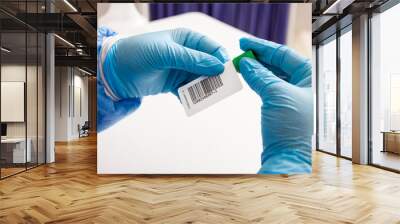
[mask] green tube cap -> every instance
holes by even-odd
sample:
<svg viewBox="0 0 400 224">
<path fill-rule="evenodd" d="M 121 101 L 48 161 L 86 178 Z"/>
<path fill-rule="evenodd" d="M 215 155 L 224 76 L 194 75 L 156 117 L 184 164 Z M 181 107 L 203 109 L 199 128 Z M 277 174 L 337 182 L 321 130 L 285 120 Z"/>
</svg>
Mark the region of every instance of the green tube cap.
<svg viewBox="0 0 400 224">
<path fill-rule="evenodd" d="M 234 58 L 233 61 L 232 61 L 237 72 L 240 72 L 239 65 L 240 60 L 244 57 L 246 57 L 256 59 L 256 58 L 252 51 L 250 50 L 249 50 Z"/>
</svg>

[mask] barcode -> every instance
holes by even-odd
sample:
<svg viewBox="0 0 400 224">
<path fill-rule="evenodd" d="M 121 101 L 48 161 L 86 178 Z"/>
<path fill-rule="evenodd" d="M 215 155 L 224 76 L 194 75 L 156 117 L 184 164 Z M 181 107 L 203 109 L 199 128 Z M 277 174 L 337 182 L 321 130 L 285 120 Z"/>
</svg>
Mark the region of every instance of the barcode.
<svg viewBox="0 0 400 224">
<path fill-rule="evenodd" d="M 216 90 L 223 85 L 222 81 L 220 76 L 213 76 L 215 77 L 210 77 L 199 82 L 188 88 L 189 94 L 193 104 L 195 104 L 205 99 L 218 91 Z"/>
</svg>

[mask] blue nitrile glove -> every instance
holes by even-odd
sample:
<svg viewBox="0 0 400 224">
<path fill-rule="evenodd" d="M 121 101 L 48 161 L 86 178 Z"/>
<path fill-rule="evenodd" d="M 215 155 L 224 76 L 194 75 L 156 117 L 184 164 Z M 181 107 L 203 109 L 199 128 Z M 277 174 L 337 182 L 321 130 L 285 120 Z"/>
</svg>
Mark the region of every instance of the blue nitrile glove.
<svg viewBox="0 0 400 224">
<path fill-rule="evenodd" d="M 104 77 L 105 81 L 116 100 L 140 97 L 162 93 L 171 92 L 177 95 L 177 89 L 181 86 L 201 76 L 210 76 L 222 73 L 224 69 L 224 64 L 228 59 L 227 53 L 222 46 L 203 35 L 184 28 L 148 33 L 120 39 L 115 42 L 107 52 L 103 65 Z"/>
<path fill-rule="evenodd" d="M 263 174 L 284 174 L 307 173 L 311 172 L 312 155 L 311 154 L 311 140 L 313 132 L 313 99 L 311 85 L 311 78 L 312 68 L 309 60 L 300 56 L 286 46 L 260 39 L 252 38 L 242 38 L 240 41 L 240 46 L 243 51 L 252 50 L 255 54 L 257 60 L 246 58 L 241 59 L 239 66 L 244 79 L 248 84 L 261 98 L 263 103 L 261 108 L 262 124 L 263 151 L 261 156 L 262 166 L 258 173 Z"/>
<path fill-rule="evenodd" d="M 101 65 L 100 60 L 101 51 L 103 46 L 103 40 L 108 37 L 114 36 L 117 34 L 109 29 L 105 27 L 99 27 L 97 33 L 97 53 L 99 57 L 98 61 L 97 76 L 97 104 L 98 108 L 97 113 L 97 131 L 100 132 L 114 124 L 134 111 L 140 106 L 141 100 L 140 98 L 133 98 L 116 101 L 113 101 L 106 93 L 102 79 L 100 77 L 100 71 L 99 66 Z"/>
</svg>

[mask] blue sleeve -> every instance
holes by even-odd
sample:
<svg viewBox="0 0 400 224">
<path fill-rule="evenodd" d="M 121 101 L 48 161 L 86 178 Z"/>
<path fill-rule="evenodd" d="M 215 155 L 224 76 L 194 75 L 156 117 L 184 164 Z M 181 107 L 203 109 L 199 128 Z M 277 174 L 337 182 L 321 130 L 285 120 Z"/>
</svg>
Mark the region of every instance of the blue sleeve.
<svg viewBox="0 0 400 224">
<path fill-rule="evenodd" d="M 97 72 L 97 131 L 100 132 L 111 126 L 134 111 L 140 106 L 141 102 L 141 98 L 123 99 L 124 100 L 114 101 L 107 95 L 103 84 L 99 74 L 99 66 L 101 66 L 101 61 L 98 57 Z M 97 34 L 97 54 L 99 58 L 102 46 L 103 38 L 111 36 L 116 35 L 116 33 L 105 27 L 99 27 Z"/>
</svg>

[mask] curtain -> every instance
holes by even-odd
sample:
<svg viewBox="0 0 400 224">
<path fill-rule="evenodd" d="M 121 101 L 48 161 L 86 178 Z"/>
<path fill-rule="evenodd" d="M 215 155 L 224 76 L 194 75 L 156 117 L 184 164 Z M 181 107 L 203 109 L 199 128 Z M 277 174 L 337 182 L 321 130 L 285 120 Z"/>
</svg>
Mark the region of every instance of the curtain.
<svg viewBox="0 0 400 224">
<path fill-rule="evenodd" d="M 289 4 L 282 3 L 276 4 L 254 3 L 150 3 L 150 14 L 151 20 L 155 20 L 188 12 L 201 12 L 209 15 L 217 19 L 254 35 L 260 38 L 266 39 L 283 44 L 286 42 L 286 35 L 288 23 Z"/>
</svg>

